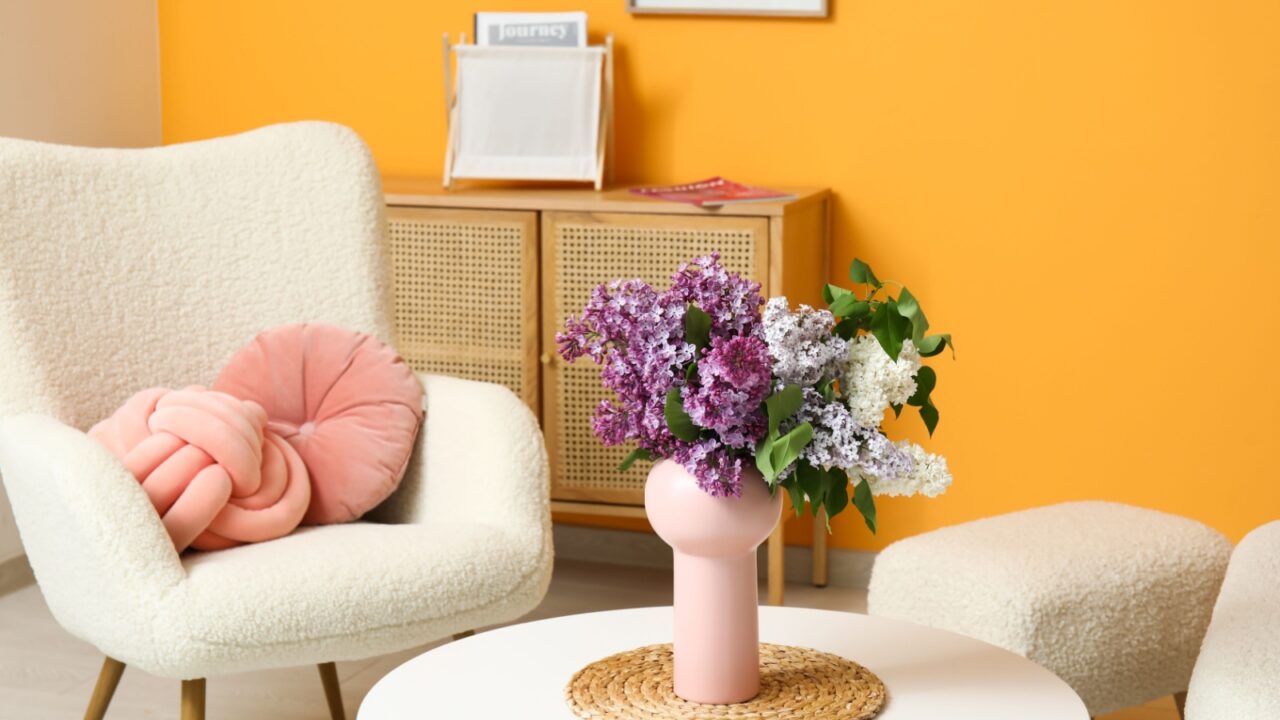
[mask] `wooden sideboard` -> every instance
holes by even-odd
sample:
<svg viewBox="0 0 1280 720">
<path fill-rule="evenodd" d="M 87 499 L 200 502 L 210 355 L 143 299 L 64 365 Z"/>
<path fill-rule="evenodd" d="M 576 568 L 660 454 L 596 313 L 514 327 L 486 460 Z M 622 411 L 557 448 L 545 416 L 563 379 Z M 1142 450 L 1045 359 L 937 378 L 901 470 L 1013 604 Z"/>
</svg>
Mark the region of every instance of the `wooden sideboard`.
<svg viewBox="0 0 1280 720">
<path fill-rule="evenodd" d="M 826 277 L 831 194 L 826 189 L 784 188 L 795 200 L 730 206 L 716 210 L 634 196 L 625 190 L 443 188 L 437 180 L 410 178 L 384 179 L 398 346 L 405 359 L 418 370 L 496 382 L 513 389 L 540 417 L 551 462 L 553 511 L 643 518 L 643 485 L 648 470 L 639 464 L 623 474 L 615 469 L 629 449 L 602 447 L 591 433 L 590 416 L 605 395 L 596 366 L 586 359 L 567 364 L 556 355 L 554 336 L 567 317 L 580 311 L 594 285 L 613 279 L 638 277 L 664 288 L 679 262 L 716 250 L 725 266 L 762 283 L 765 296 L 786 295 L 793 302 L 818 303 Z M 781 605 L 783 576 L 781 522 L 769 539 L 769 601 Z M 814 581 L 825 585 L 825 531 L 815 532 Z"/>
</svg>

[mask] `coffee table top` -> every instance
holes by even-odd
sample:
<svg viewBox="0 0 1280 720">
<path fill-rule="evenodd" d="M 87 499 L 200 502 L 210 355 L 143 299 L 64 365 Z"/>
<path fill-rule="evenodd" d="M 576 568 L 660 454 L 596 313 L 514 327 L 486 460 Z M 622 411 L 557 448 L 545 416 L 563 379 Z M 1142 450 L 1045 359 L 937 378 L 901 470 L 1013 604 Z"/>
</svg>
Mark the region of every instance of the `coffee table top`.
<svg viewBox="0 0 1280 720">
<path fill-rule="evenodd" d="M 668 606 L 573 615 L 504 627 L 435 648 L 397 667 L 374 686 L 359 708 L 357 720 L 389 720 L 403 718 L 527 718 L 531 720 L 571 720 L 573 716 L 564 701 L 563 690 L 573 674 L 588 663 L 629 648 L 672 641 L 672 610 Z M 760 608 L 760 641 L 808 647 L 840 655 L 862 664 L 882 678 L 890 698 L 877 720 L 1089 720 L 1084 704 L 1064 682 L 1037 664 L 1003 649 L 953 633 L 899 621 L 851 613 L 788 607 Z"/>
</svg>

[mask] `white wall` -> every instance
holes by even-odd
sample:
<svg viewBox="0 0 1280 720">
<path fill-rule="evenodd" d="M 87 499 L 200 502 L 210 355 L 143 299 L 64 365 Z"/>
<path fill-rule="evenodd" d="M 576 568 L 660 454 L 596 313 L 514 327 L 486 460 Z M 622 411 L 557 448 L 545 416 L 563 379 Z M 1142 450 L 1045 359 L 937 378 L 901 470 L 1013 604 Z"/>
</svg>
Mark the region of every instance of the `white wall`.
<svg viewBox="0 0 1280 720">
<path fill-rule="evenodd" d="M 129 147 L 161 144 L 157 14 L 157 0 L 0 0 L 0 135 L 79 145 Z M 0 488 L 0 563 L 23 554 L 7 500 Z"/>
</svg>

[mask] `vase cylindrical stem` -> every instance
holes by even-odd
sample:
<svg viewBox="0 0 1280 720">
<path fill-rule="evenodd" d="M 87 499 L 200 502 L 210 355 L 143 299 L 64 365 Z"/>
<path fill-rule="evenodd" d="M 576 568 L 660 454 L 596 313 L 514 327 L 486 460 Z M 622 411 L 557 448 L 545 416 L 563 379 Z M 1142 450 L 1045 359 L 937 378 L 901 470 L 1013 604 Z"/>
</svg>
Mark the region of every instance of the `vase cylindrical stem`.
<svg viewBox="0 0 1280 720">
<path fill-rule="evenodd" d="M 674 691 L 680 697 L 693 702 L 715 704 L 743 702 L 755 697 L 759 691 L 758 602 L 757 570 L 755 552 L 737 555 L 710 557 L 691 555 L 674 550 Z"/>
</svg>

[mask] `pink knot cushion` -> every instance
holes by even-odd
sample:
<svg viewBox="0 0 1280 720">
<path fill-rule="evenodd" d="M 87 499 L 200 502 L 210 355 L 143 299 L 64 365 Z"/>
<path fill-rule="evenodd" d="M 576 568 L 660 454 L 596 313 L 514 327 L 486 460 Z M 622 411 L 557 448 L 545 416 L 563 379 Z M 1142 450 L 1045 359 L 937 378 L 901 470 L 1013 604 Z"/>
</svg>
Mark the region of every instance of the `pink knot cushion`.
<svg viewBox="0 0 1280 720">
<path fill-rule="evenodd" d="M 268 426 L 299 452 L 310 473 L 313 497 L 302 524 L 327 524 L 355 520 L 380 503 L 396 489 L 407 467 L 422 420 L 423 389 L 414 374 L 394 350 L 373 337 L 331 325 L 303 324 L 282 327 L 259 334 L 249 345 L 237 352 L 214 382 L 213 389 L 262 405 L 269 419 Z"/>
<path fill-rule="evenodd" d="M 88 433 L 115 454 L 142 485 L 179 552 L 191 546 L 201 549 L 217 549 L 284 536 L 298 526 L 310 500 L 311 490 L 306 467 L 294 450 L 267 429 L 267 415 L 260 405 L 194 386 L 178 391 L 155 387 L 135 394 L 111 416 L 92 427 Z"/>
</svg>

